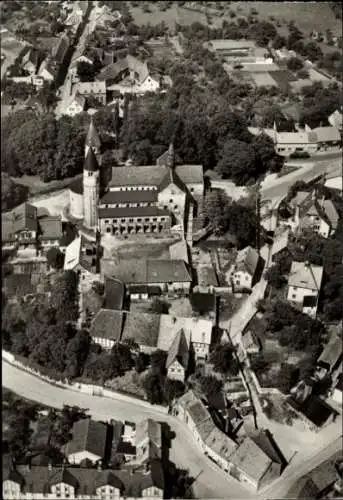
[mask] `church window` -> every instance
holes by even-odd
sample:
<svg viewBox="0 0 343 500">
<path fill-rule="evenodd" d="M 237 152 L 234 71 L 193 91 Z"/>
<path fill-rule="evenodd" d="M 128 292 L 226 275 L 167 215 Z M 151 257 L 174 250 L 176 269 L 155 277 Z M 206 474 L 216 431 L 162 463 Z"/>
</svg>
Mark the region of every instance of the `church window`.
<svg viewBox="0 0 343 500">
<path fill-rule="evenodd" d="M 171 199 L 170 198 L 169 203 L 173 203 L 173 199 Z"/>
<path fill-rule="evenodd" d="M 88 176 L 90 177 L 93 176 L 93 172 L 88 172 Z"/>
</svg>

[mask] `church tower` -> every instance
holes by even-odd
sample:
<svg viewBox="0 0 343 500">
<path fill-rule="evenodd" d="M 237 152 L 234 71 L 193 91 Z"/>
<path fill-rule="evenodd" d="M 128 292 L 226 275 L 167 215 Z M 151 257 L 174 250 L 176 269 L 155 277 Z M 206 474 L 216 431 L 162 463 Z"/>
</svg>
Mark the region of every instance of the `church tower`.
<svg viewBox="0 0 343 500">
<path fill-rule="evenodd" d="M 85 143 L 85 157 L 87 157 L 87 155 L 89 148 L 93 148 L 95 155 L 100 155 L 101 153 L 101 140 L 99 135 L 94 125 L 92 117 L 91 119 Z"/>
<path fill-rule="evenodd" d="M 92 147 L 89 147 L 87 151 L 83 172 L 83 191 L 84 213 L 84 224 L 88 227 L 92 228 L 97 226 L 98 221 L 97 210 L 99 200 L 100 184 L 100 178 L 99 180 L 100 173 L 99 166 L 94 152 Z"/>
</svg>

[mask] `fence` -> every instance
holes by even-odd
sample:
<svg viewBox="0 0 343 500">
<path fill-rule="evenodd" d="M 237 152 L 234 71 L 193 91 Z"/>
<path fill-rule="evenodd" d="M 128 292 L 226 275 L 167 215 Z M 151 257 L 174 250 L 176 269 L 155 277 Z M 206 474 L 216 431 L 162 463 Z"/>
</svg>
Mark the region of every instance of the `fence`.
<svg viewBox="0 0 343 500">
<path fill-rule="evenodd" d="M 136 404 L 144 407 L 152 412 L 159 412 L 164 414 L 168 414 L 168 408 L 160 405 L 153 405 L 141 399 L 134 396 L 130 396 L 114 391 L 110 390 L 98 385 L 81 383 L 71 383 L 61 380 L 55 380 L 47 375 L 43 375 L 40 371 L 36 370 L 30 366 L 18 360 L 13 354 L 8 352 L 9 351 L 2 350 L 2 360 L 23 371 L 25 371 L 46 382 L 64 389 L 72 390 L 93 396 L 105 397 L 106 398 L 118 400 L 132 404 Z"/>
</svg>

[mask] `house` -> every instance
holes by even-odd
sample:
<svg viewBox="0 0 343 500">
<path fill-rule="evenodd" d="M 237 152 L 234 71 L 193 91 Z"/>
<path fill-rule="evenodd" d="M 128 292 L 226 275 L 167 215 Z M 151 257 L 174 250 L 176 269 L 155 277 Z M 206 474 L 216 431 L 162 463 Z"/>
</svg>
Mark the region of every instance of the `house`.
<svg viewBox="0 0 343 500">
<path fill-rule="evenodd" d="M 26 52 L 22 58 L 21 62 L 21 66 L 23 70 L 28 71 L 28 73 L 32 76 L 36 75 L 38 71 L 40 65 L 44 56 L 41 51 L 38 50 L 33 48 L 27 48 Z"/>
<path fill-rule="evenodd" d="M 38 236 L 39 244 L 41 248 L 46 249 L 53 247 L 60 247 L 62 241 L 63 235 L 62 224 L 62 220 L 61 216 L 42 216 L 38 218 Z"/>
<path fill-rule="evenodd" d="M 205 361 L 209 355 L 209 350 L 211 343 L 213 326 L 212 321 L 199 318 L 187 318 L 175 316 L 167 314 L 161 314 L 160 319 L 159 335 L 158 339 L 157 348 L 162 350 L 169 351 L 172 341 L 180 330 L 183 330 L 187 338 L 189 337 L 192 344 L 192 347 L 196 361 Z"/>
<path fill-rule="evenodd" d="M 72 96 L 69 102 L 69 103 L 66 107 L 64 113 L 65 114 L 72 117 L 84 111 L 86 106 L 86 100 L 84 96 L 77 92 L 75 92 Z"/>
<path fill-rule="evenodd" d="M 116 279 L 110 278 L 105 278 L 104 287 L 104 291 L 105 299 L 103 305 L 105 309 L 117 310 L 121 310 L 123 309 L 125 294 L 125 289 L 124 284 L 120 281 Z"/>
<path fill-rule="evenodd" d="M 153 79 L 150 74 L 147 63 L 139 60 L 131 55 L 127 55 L 127 56 L 107 66 L 97 75 L 96 80 L 106 82 L 106 87 L 109 92 L 118 92 L 122 94 L 128 93 L 141 94 L 148 92 L 156 92 L 159 88 L 159 82 Z"/>
<path fill-rule="evenodd" d="M 304 399 L 298 399 L 292 396 L 292 397 L 287 398 L 287 402 L 293 410 L 295 410 L 312 430 L 317 431 L 324 426 L 328 425 L 334 420 L 338 413 L 328 404 L 322 399 L 311 393 Z"/>
<path fill-rule="evenodd" d="M 136 424 L 135 440 L 136 452 L 135 463 L 143 464 L 152 459 L 161 459 L 162 455 L 162 427 L 160 423 L 150 418 L 141 421 Z"/>
<path fill-rule="evenodd" d="M 232 285 L 235 290 L 245 290 L 243 289 L 251 290 L 253 287 L 259 280 L 261 276 L 264 265 L 264 261 L 256 250 L 250 246 L 249 246 L 238 252 L 235 263 L 231 272 L 231 279 Z"/>
<path fill-rule="evenodd" d="M 215 289 L 219 284 L 216 272 L 214 268 L 209 266 L 202 266 L 197 269 L 198 279 L 198 287 L 197 287 L 200 292 L 209 293 L 213 293 Z"/>
<path fill-rule="evenodd" d="M 126 341 L 131 338 L 139 347 L 141 351 L 150 354 L 156 350 L 158 341 L 160 319 L 159 315 L 151 313 L 128 312 L 124 313 L 123 322 L 123 327 L 121 341 Z"/>
<path fill-rule="evenodd" d="M 55 47 L 53 47 L 52 53 L 52 57 L 55 62 L 58 66 L 62 65 L 65 59 L 65 58 L 70 46 L 70 42 L 67 36 L 63 35 L 59 40 Z"/>
<path fill-rule="evenodd" d="M 231 467 L 230 470 L 230 474 L 236 479 L 243 483 L 248 487 L 255 491 L 257 491 L 261 486 L 266 484 L 280 476 L 281 469 L 280 464 L 276 462 L 265 453 L 254 441 L 251 437 L 247 437 L 237 449 L 233 453 L 230 458 Z"/>
<path fill-rule="evenodd" d="M 305 131 L 289 132 L 278 132 L 275 123 L 273 128 L 264 128 L 248 127 L 249 132 L 255 136 L 264 133 L 273 140 L 276 152 L 281 156 L 288 156 L 296 152 L 306 152 L 309 154 L 313 154 L 317 152 L 317 135 L 311 130 L 306 129 Z"/>
<path fill-rule="evenodd" d="M 215 426 L 207 437 L 205 441 L 205 449 L 204 453 L 208 456 L 227 473 L 230 469 L 230 458 L 233 453 L 237 448 L 237 444 L 228 436 L 221 431 Z"/>
<path fill-rule="evenodd" d="M 323 267 L 319 266 L 315 266 L 308 263 L 293 261 L 291 267 L 288 282 L 287 300 L 302 307 L 303 312 L 313 317 L 317 316 L 316 315 L 319 295 L 321 287 L 323 275 Z"/>
<path fill-rule="evenodd" d="M 42 77 L 44 81 L 52 82 L 56 79 L 57 71 L 55 65 L 50 58 L 47 58 L 42 61 L 38 71 L 38 76 Z"/>
<path fill-rule="evenodd" d="M 71 270 L 76 272 L 80 275 L 82 280 L 86 279 L 89 274 L 96 271 L 97 260 L 96 253 L 96 248 L 95 243 L 87 241 L 83 236 L 79 236 L 70 243 L 67 247 L 65 252 L 64 271 Z"/>
<path fill-rule="evenodd" d="M 189 398 L 191 390 L 189 391 L 179 399 L 177 405 L 178 416 L 183 420 L 191 431 L 196 442 L 204 452 L 206 439 L 215 427 L 210 414 L 202 402 L 193 394 Z"/>
<path fill-rule="evenodd" d="M 212 40 L 204 44 L 207 49 L 214 52 L 221 57 L 229 58 L 234 60 L 244 58 L 250 58 L 254 55 L 254 51 L 256 47 L 255 42 L 250 40 L 240 40 L 220 39 Z"/>
<path fill-rule="evenodd" d="M 99 101 L 100 104 L 106 105 L 106 85 L 104 81 L 97 81 L 93 82 L 79 82 L 74 85 L 73 90 L 78 93 L 86 99 L 92 97 Z"/>
<path fill-rule="evenodd" d="M 185 332 L 181 329 L 174 338 L 168 351 L 166 363 L 167 376 L 169 379 L 176 380 L 183 382 L 185 381 L 186 372 L 188 367 L 189 357 L 189 336 L 187 340 Z"/>
<path fill-rule="evenodd" d="M 189 293 L 192 280 L 191 276 L 186 264 L 182 261 L 162 260 L 153 259 L 147 260 L 127 260 L 116 263 L 108 259 L 102 259 L 101 266 L 101 271 L 104 276 L 114 277 L 122 282 L 126 285 L 129 295 L 131 286 L 142 285 L 146 285 L 149 287 L 159 287 L 162 292 L 167 293 Z"/>
<path fill-rule="evenodd" d="M 97 313 L 92 322 L 90 330 L 90 334 L 93 342 L 98 344 L 105 349 L 112 349 L 112 348 L 116 342 L 120 341 L 122 332 L 123 320 L 124 322 L 122 311 L 103 308 Z"/>
<path fill-rule="evenodd" d="M 2 249 L 12 249 L 17 248 L 18 250 L 30 248 L 36 248 L 38 233 L 37 208 L 28 203 L 23 203 L 10 212 L 2 214 Z"/>
<path fill-rule="evenodd" d="M 46 466 L 34 466 L 20 465 L 5 469 L 3 477 L 3 498 L 10 499 L 20 498 L 24 500 L 35 498 L 47 498 L 53 500 L 57 498 L 76 498 L 83 500 L 94 498 L 101 498 L 108 500 L 115 498 L 150 498 L 156 500 L 162 500 L 164 495 L 164 474 L 162 465 L 159 460 L 152 460 L 148 469 L 138 470 L 133 467 L 125 467 L 119 470 L 76 467 Z"/>
<path fill-rule="evenodd" d="M 328 117 L 328 121 L 331 126 L 334 127 L 340 131 L 342 131 L 342 111 L 336 110 Z"/>
<path fill-rule="evenodd" d="M 334 334 L 330 340 L 317 360 L 317 364 L 319 368 L 323 369 L 323 373 L 325 370 L 325 375 L 330 374 L 339 366 L 342 361 L 343 352 L 342 339 Z"/>
<path fill-rule="evenodd" d="M 325 150 L 329 147 L 341 146 L 341 141 L 342 141 L 340 132 L 338 128 L 331 126 L 325 127 L 318 127 L 313 129 L 313 131 L 316 135 L 317 139 L 317 146 L 319 150 Z"/>
<path fill-rule="evenodd" d="M 322 237 L 327 238 L 333 235 L 338 227 L 339 215 L 334 204 L 331 200 L 325 200 L 325 196 L 320 200 L 315 197 L 307 206 L 303 207 L 297 206 L 295 216 L 295 224 L 300 230 L 311 229 Z"/>
<path fill-rule="evenodd" d="M 94 463 L 98 462 L 99 460 L 103 460 L 105 453 L 107 434 L 107 427 L 105 424 L 87 418 L 75 422 L 72 429 L 72 440 L 67 443 L 66 448 L 66 455 L 70 464 L 80 464 L 83 460 L 87 459 Z"/>
</svg>

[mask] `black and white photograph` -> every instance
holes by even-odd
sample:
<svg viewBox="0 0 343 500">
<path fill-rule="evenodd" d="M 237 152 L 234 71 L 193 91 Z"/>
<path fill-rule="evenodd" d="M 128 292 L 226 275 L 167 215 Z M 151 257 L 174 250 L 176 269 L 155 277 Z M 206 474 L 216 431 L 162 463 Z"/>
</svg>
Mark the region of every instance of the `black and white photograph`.
<svg viewBox="0 0 343 500">
<path fill-rule="evenodd" d="M 6 500 L 282 500 L 327 500 L 343 498 L 343 153 L 343 73 L 342 4 L 338 1 L 209 1 L 1 0 L 0 7 L 1 86 L 2 388 L 2 497 Z"/>
</svg>

